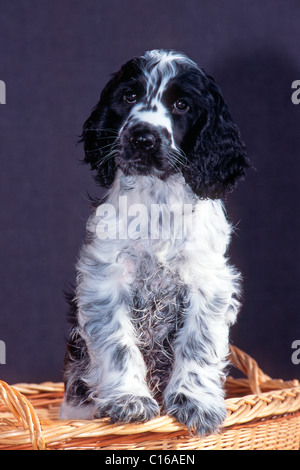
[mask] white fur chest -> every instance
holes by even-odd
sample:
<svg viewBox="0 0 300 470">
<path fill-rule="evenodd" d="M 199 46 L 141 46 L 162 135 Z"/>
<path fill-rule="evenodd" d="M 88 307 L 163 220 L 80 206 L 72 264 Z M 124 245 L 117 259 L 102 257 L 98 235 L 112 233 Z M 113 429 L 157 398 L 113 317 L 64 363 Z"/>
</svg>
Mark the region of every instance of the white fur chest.
<svg viewBox="0 0 300 470">
<path fill-rule="evenodd" d="M 122 250 L 133 246 L 136 251 L 147 249 L 156 254 L 162 263 L 166 257 L 167 262 L 185 251 L 193 251 L 195 255 L 210 251 L 220 255 L 224 254 L 228 245 L 231 231 L 231 227 L 225 218 L 223 205 L 220 200 L 199 200 L 185 183 L 181 175 L 175 175 L 166 181 L 162 181 L 155 177 L 126 177 L 122 175 L 118 178 L 110 191 L 104 204 L 100 205 L 88 223 L 88 229 L 92 234 L 96 244 L 101 252 L 105 245 L 115 246 Z"/>
</svg>

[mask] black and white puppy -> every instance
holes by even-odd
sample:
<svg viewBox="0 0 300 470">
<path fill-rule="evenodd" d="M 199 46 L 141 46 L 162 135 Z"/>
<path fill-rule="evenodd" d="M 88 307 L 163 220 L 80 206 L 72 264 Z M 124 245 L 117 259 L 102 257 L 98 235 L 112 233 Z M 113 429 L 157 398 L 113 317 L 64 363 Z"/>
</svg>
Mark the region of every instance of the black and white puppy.
<svg viewBox="0 0 300 470">
<path fill-rule="evenodd" d="M 89 419 L 109 416 L 112 422 L 129 422 L 150 420 L 161 412 L 174 416 L 191 430 L 200 435 L 218 430 L 226 415 L 223 384 L 227 362 L 229 326 L 235 321 L 239 307 L 240 275 L 228 262 L 226 254 L 232 229 L 225 216 L 222 198 L 244 176 L 248 163 L 238 129 L 233 122 L 220 90 L 214 80 L 185 55 L 173 51 L 153 50 L 129 61 L 111 79 L 102 92 L 100 100 L 85 123 L 82 138 L 85 149 L 85 160 L 95 172 L 96 180 L 107 189 L 104 201 L 94 207 L 87 226 L 88 234 L 77 264 L 77 287 L 72 299 L 72 324 L 65 361 L 65 395 L 61 410 L 61 419 Z"/>
</svg>

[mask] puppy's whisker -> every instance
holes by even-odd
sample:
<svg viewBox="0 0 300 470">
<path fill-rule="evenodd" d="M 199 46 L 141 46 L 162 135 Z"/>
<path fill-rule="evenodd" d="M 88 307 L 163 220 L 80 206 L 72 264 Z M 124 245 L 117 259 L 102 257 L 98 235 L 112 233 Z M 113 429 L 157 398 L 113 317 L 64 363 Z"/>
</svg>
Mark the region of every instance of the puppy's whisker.
<svg viewBox="0 0 300 470">
<path fill-rule="evenodd" d="M 116 138 L 116 136 L 101 136 L 97 137 L 97 140 L 115 140 Z"/>
<path fill-rule="evenodd" d="M 105 163 L 111 159 L 117 154 L 120 152 L 116 149 L 114 150 L 113 150 L 107 154 L 99 161 L 99 165 L 101 165 Z"/>
<path fill-rule="evenodd" d="M 98 128 L 92 127 L 90 128 L 88 127 L 83 130 L 90 132 L 106 132 L 111 134 L 118 135 L 119 131 L 116 130 L 111 128 Z M 109 137 L 110 136 L 106 136 L 105 138 Z"/>
<path fill-rule="evenodd" d="M 187 165 L 186 161 L 182 159 L 180 154 L 176 151 L 170 151 L 167 155 L 168 160 L 173 167 L 178 170 L 181 168 L 179 167 L 186 167 Z"/>
<path fill-rule="evenodd" d="M 178 148 L 172 151 L 173 155 L 177 157 L 178 159 L 184 163 L 188 162 L 187 161 L 187 157 L 185 153 L 182 149 Z"/>
<path fill-rule="evenodd" d="M 167 159 L 173 169 L 174 168 L 177 172 L 179 169 L 179 168 L 176 162 L 171 156 L 172 155 L 167 154 L 166 157 L 167 155 Z"/>
<path fill-rule="evenodd" d="M 113 147 L 114 143 L 109 143 L 109 144 L 102 146 L 99 147 L 100 150 L 105 150 L 105 149 Z"/>
</svg>

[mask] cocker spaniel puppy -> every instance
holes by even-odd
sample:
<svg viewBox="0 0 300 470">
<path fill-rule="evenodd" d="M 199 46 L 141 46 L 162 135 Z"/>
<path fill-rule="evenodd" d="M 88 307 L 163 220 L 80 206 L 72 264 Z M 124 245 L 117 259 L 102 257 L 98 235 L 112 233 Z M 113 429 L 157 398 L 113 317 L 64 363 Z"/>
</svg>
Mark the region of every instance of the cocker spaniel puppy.
<svg viewBox="0 0 300 470">
<path fill-rule="evenodd" d="M 248 163 L 238 129 L 233 122 L 220 90 L 214 80 L 185 55 L 173 51 L 153 50 L 129 61 L 114 75 L 105 87 L 98 103 L 84 125 L 82 137 L 85 150 L 85 162 L 90 164 L 98 183 L 107 189 L 103 202 L 94 205 L 87 227 L 88 234 L 77 263 L 77 288 L 71 299 L 71 329 L 64 366 L 65 394 L 61 410 L 61 419 L 87 419 L 109 417 L 112 422 L 132 422 L 152 419 L 161 412 L 174 416 L 190 430 L 200 435 L 217 431 L 226 416 L 223 387 L 228 347 L 228 331 L 239 310 L 240 275 L 228 262 L 226 253 L 232 229 L 225 216 L 222 198 L 244 176 Z"/>
</svg>

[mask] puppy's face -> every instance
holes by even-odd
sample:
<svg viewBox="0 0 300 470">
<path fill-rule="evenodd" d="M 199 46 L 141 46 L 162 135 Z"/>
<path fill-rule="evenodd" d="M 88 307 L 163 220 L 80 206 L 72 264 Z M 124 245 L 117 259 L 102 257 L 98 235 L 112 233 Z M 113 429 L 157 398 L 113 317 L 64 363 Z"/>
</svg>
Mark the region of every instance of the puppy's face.
<svg viewBox="0 0 300 470">
<path fill-rule="evenodd" d="M 118 151 L 115 158 L 116 164 L 127 174 L 153 174 L 163 179 L 167 178 L 171 174 L 180 170 L 181 166 L 185 165 L 185 155 L 182 148 L 184 140 L 190 128 L 200 112 L 193 90 L 193 81 L 196 67 L 183 56 L 172 54 L 153 52 L 136 61 L 129 62 L 122 72 L 117 90 L 117 96 L 112 107 L 118 115 L 122 124 L 118 132 L 118 138 L 116 143 Z"/>
<path fill-rule="evenodd" d="M 191 60 L 184 55 L 171 51 L 160 51 L 154 50 L 127 62 L 112 78 L 103 90 L 99 102 L 84 125 L 83 138 L 85 145 L 85 161 L 90 163 L 93 169 L 97 170 L 97 179 L 103 186 L 110 186 L 114 178 L 116 168 L 120 168 L 126 175 L 155 175 L 164 180 L 170 175 L 176 172 L 181 172 L 195 193 L 202 197 L 218 197 L 233 185 L 235 179 L 242 176 L 247 165 L 243 146 L 237 129 L 232 121 L 220 91 L 213 80 Z M 224 167 L 220 178 L 220 165 L 223 160 L 225 140 L 227 147 L 227 164 L 232 165 L 228 172 L 229 182 L 221 182 L 225 172 Z"/>
</svg>

